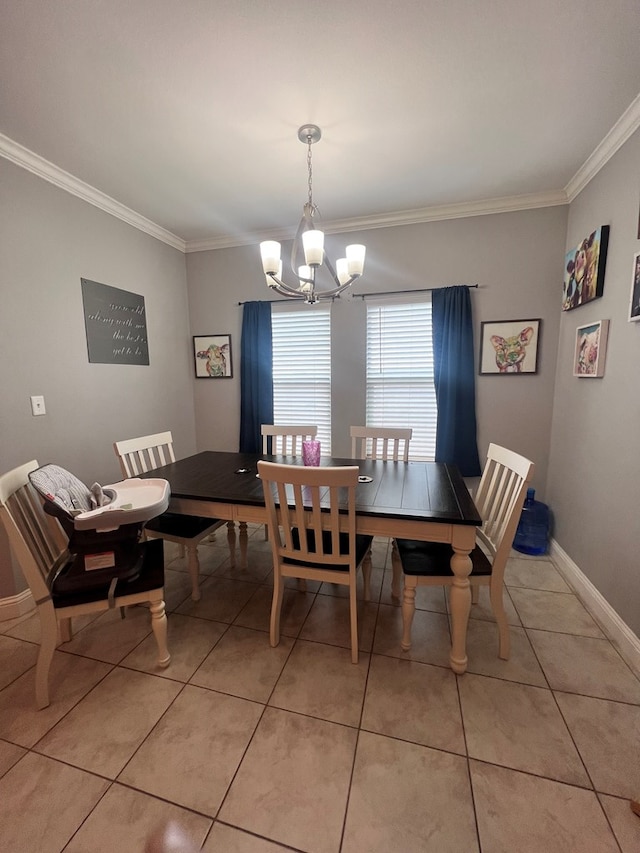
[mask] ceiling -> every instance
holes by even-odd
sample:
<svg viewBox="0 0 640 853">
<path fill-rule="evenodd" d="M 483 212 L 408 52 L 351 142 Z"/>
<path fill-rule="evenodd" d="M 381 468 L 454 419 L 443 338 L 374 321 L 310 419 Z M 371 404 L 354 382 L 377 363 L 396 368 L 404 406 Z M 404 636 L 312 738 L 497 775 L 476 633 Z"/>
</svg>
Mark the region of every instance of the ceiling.
<svg viewBox="0 0 640 853">
<path fill-rule="evenodd" d="M 258 236 L 292 236 L 307 198 L 306 147 L 297 139 L 298 126 L 312 121 L 322 127 L 322 140 L 313 147 L 313 194 L 326 230 L 348 230 L 480 212 L 565 203 L 640 123 L 640 1 L 632 0 L 420 0 L 268 0 L 2 0 L 0 16 L 0 154 L 187 251 L 250 242 Z"/>
</svg>

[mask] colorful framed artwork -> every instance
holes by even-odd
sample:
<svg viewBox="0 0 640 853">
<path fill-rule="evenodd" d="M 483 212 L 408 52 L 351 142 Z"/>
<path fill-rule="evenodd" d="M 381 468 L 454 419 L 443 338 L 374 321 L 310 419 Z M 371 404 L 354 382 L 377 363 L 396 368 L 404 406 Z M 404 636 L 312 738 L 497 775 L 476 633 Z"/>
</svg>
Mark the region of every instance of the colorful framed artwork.
<svg viewBox="0 0 640 853">
<path fill-rule="evenodd" d="M 633 268 L 631 286 L 629 313 L 629 322 L 640 321 L 640 251 L 634 255 Z"/>
<path fill-rule="evenodd" d="M 589 377 L 596 378 L 604 375 L 606 353 L 609 325 L 609 320 L 599 320 L 577 328 L 575 346 L 573 375 L 582 378 Z"/>
<path fill-rule="evenodd" d="M 222 335 L 193 336 L 195 368 L 195 378 L 208 378 L 212 379 L 227 378 L 232 378 L 232 368 L 231 335 Z"/>
<path fill-rule="evenodd" d="M 565 271 L 563 285 L 562 308 L 565 312 L 602 296 L 603 292 L 606 260 L 609 237 L 609 226 L 603 225 L 586 237 L 573 249 L 565 255 Z"/>
<path fill-rule="evenodd" d="M 525 320 L 493 321 L 481 323 L 480 374 L 510 375 L 515 374 L 537 374 L 539 341 L 541 325 L 541 319 Z"/>
</svg>

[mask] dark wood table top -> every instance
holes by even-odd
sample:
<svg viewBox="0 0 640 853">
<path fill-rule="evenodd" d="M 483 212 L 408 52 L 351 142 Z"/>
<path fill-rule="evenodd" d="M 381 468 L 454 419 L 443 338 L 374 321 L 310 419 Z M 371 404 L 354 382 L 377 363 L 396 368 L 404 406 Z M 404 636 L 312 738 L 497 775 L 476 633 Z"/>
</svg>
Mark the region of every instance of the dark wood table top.
<svg viewBox="0 0 640 853">
<path fill-rule="evenodd" d="M 358 465 L 361 475 L 371 477 L 371 482 L 358 484 L 356 491 L 356 511 L 360 515 L 478 526 L 481 519 L 465 484 L 456 466 L 430 462 L 388 462 L 327 457 L 321 457 L 321 466 Z M 263 487 L 261 480 L 256 476 L 259 459 L 302 466 L 301 457 L 205 451 L 156 469 L 144 476 L 159 477 L 168 480 L 171 488 L 172 498 L 239 505 L 264 507 Z"/>
</svg>

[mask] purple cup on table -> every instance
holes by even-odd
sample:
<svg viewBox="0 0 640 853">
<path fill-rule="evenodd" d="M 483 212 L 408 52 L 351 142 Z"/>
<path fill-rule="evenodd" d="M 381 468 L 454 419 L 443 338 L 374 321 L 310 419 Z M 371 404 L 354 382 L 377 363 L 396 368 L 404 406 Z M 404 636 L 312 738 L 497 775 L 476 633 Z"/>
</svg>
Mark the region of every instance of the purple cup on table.
<svg viewBox="0 0 640 853">
<path fill-rule="evenodd" d="M 320 464 L 320 441 L 316 440 L 307 440 L 302 442 L 302 450 L 303 464 L 306 466 L 311 466 L 318 467 Z"/>
</svg>

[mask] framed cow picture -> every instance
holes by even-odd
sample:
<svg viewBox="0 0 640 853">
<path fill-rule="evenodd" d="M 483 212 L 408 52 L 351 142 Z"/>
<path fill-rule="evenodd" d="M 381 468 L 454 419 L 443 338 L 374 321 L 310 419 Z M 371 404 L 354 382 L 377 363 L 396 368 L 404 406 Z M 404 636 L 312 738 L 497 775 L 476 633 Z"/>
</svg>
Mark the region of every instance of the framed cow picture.
<svg viewBox="0 0 640 853">
<path fill-rule="evenodd" d="M 562 299 L 562 311 L 571 310 L 595 299 L 602 297 L 603 293 L 606 261 L 609 237 L 609 226 L 603 225 L 582 239 L 578 245 L 566 254 Z"/>
<path fill-rule="evenodd" d="M 218 379 L 223 378 L 232 378 L 232 367 L 231 336 L 227 334 L 194 336 L 193 341 L 196 378 Z"/>
</svg>

